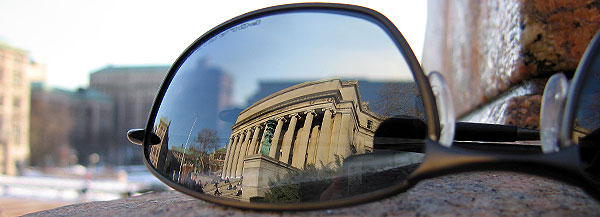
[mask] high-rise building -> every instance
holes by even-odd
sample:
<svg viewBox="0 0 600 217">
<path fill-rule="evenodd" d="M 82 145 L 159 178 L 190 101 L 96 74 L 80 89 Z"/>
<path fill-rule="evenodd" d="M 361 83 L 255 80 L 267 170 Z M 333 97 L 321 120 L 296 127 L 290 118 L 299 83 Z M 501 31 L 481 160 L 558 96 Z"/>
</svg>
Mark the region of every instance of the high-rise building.
<svg viewBox="0 0 600 217">
<path fill-rule="evenodd" d="M 111 156 L 114 160 L 114 164 L 142 164 L 142 153 L 137 146 L 133 145 L 127 140 L 126 133 L 129 129 L 136 128 L 144 128 L 153 102 L 160 85 L 168 71 L 169 66 L 163 65 L 158 66 L 108 66 L 92 73 L 90 76 L 90 88 L 95 89 L 108 95 L 114 99 L 114 115 L 110 117 L 104 117 L 114 122 L 114 129 L 112 133 L 115 140 L 112 149 Z"/>
<path fill-rule="evenodd" d="M 30 154 L 29 141 L 29 134 L 30 88 L 28 76 L 30 71 L 40 72 L 45 75 L 44 68 L 41 64 L 31 61 L 28 56 L 28 52 L 0 42 L 0 173 L 3 174 L 13 175 L 19 173 L 17 168 L 26 164 Z"/>
</svg>

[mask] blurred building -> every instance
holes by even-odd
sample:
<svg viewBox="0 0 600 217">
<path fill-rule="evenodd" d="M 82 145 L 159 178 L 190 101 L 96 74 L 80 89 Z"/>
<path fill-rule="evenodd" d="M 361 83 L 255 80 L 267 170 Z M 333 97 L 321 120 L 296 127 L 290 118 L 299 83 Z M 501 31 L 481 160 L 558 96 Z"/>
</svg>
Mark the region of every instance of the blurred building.
<svg viewBox="0 0 600 217">
<path fill-rule="evenodd" d="M 45 74 L 45 66 L 30 60 L 26 51 L 11 46 L 0 42 L 0 173 L 12 175 L 17 174 L 17 167 L 26 164 L 29 157 L 29 118 L 30 104 L 29 100 L 30 94 L 30 90 L 28 74 L 31 73 Z"/>
<path fill-rule="evenodd" d="M 156 94 L 170 66 L 109 66 L 94 72 L 90 76 L 90 88 L 95 89 L 108 95 L 114 99 L 114 114 L 103 118 L 110 119 L 114 124 L 114 128 L 111 134 L 114 138 L 114 142 L 111 147 L 110 162 L 116 164 L 138 164 L 142 163 L 142 153 L 137 146 L 133 145 L 127 140 L 126 133 L 129 129 L 136 128 L 144 128 L 153 102 Z"/>
<path fill-rule="evenodd" d="M 100 154 L 100 162 L 106 162 L 110 159 L 109 152 L 114 143 L 114 139 L 112 134 L 114 126 L 112 120 L 105 118 L 113 115 L 114 103 L 111 97 L 93 89 L 80 89 L 73 91 L 48 86 L 42 83 L 31 83 L 31 163 L 36 166 L 65 166 L 76 163 L 87 165 L 88 158 L 92 153 Z"/>
<path fill-rule="evenodd" d="M 108 163 L 113 160 L 112 153 L 119 150 L 115 150 L 114 122 L 109 117 L 114 116 L 114 101 L 112 97 L 106 94 L 93 89 L 86 89 L 80 88 L 73 94 L 71 108 L 74 121 L 74 127 L 70 135 L 70 139 L 72 146 L 77 152 L 80 164 L 88 165 L 89 157 L 93 153 L 100 154 L 100 163 Z"/>
<path fill-rule="evenodd" d="M 46 83 L 47 77 L 47 69 L 45 64 L 35 63 L 37 62 L 32 62 L 29 66 L 29 70 L 27 71 L 27 75 L 30 83 Z"/>
<path fill-rule="evenodd" d="M 71 110 L 72 98 L 73 92 L 67 90 L 56 88 L 51 88 L 42 83 L 31 83 L 31 90 L 30 135 L 30 142 L 31 157 L 30 161 L 33 166 L 66 166 L 70 164 L 69 159 L 74 153 L 72 149 L 69 139 L 71 132 L 74 127 L 74 119 Z"/>
</svg>

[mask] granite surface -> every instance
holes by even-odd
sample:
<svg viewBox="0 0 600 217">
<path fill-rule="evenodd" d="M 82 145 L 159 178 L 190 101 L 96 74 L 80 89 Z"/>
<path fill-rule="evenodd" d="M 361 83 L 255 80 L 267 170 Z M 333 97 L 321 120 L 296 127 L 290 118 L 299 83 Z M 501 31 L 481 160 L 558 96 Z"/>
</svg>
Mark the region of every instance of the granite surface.
<svg viewBox="0 0 600 217">
<path fill-rule="evenodd" d="M 427 29 L 422 61 L 425 72 L 438 71 L 447 79 L 453 96 L 456 114 L 460 116 L 485 103 L 491 101 L 514 86 L 532 78 L 547 78 L 556 73 L 564 73 L 568 76 L 573 74 L 583 53 L 594 34 L 600 27 L 600 2 L 587 0 L 501 0 L 480 1 L 474 0 L 429 0 Z"/>
<path fill-rule="evenodd" d="M 277 212 L 244 210 L 225 207 L 201 201 L 174 191 L 151 193 L 133 197 L 111 201 L 82 203 L 34 213 L 26 216 L 260 216 L 264 215 L 275 216 L 600 216 L 600 203 L 583 192 L 579 188 L 541 177 L 527 175 L 508 172 L 493 172 L 483 171 L 448 175 L 423 181 L 407 191 L 386 199 L 356 206 L 325 210 L 318 210 L 298 212 Z"/>
<path fill-rule="evenodd" d="M 469 122 L 478 122 L 496 124 L 503 124 L 512 125 L 525 128 L 534 129 L 539 129 L 542 96 L 545 84 L 548 79 L 532 79 L 523 82 L 497 97 L 493 100 L 485 104 L 463 116 L 458 120 Z"/>
</svg>

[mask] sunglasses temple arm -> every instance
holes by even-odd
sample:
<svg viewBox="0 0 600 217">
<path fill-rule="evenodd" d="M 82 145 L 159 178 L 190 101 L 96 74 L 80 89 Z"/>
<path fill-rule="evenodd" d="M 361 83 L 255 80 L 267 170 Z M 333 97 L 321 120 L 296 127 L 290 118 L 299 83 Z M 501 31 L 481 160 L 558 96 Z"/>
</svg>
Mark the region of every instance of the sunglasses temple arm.
<svg viewBox="0 0 600 217">
<path fill-rule="evenodd" d="M 514 126 L 509 125 L 489 124 L 477 123 L 461 122 L 457 122 L 456 124 L 454 141 L 477 141 L 500 142 L 509 142 L 529 140 L 539 140 L 539 131 L 525 128 L 521 128 Z"/>
<path fill-rule="evenodd" d="M 431 140 L 426 140 L 427 145 L 427 149 L 425 158 L 419 167 L 410 176 L 408 180 L 409 184 L 415 184 L 421 180 L 456 173 L 472 171 L 507 171 L 518 172 L 548 177 L 567 183 L 581 187 L 586 192 L 598 200 L 600 200 L 600 184 L 589 177 L 582 171 L 580 164 L 579 149 L 575 145 L 554 153 L 529 155 L 488 153 L 476 151 L 469 151 L 445 147 Z"/>
<path fill-rule="evenodd" d="M 130 142 L 137 145 L 143 145 L 145 137 L 145 130 L 143 129 L 130 129 L 127 133 L 127 137 Z M 149 133 L 149 138 L 148 145 L 156 145 L 160 143 L 161 143 L 161 139 L 155 133 L 151 132 Z"/>
</svg>

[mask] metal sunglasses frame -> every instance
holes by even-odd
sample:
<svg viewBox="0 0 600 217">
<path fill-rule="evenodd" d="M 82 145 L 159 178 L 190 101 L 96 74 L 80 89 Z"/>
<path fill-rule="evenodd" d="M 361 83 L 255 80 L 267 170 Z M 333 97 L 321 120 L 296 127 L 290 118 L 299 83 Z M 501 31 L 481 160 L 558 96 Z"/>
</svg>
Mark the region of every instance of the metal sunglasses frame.
<svg viewBox="0 0 600 217">
<path fill-rule="evenodd" d="M 515 155 L 480 152 L 476 151 L 445 147 L 436 142 L 440 135 L 440 126 L 436 102 L 427 78 L 406 40 L 392 22 L 383 15 L 371 9 L 353 5 L 322 3 L 302 3 L 276 6 L 250 12 L 234 18 L 212 29 L 200 37 L 194 42 L 182 53 L 171 67 L 158 92 L 149 116 L 145 130 L 133 130 L 128 133 L 131 140 L 142 144 L 144 153 L 144 163 L 150 172 L 164 183 L 176 190 L 202 200 L 222 205 L 247 209 L 270 210 L 307 210 L 331 208 L 353 205 L 377 200 L 398 194 L 410 188 L 423 179 L 459 172 L 477 170 L 506 170 L 524 172 L 553 178 L 579 186 L 598 199 L 600 194 L 597 185 L 589 184 L 593 181 L 585 176 L 579 164 L 579 152 L 575 145 L 555 153 L 543 155 Z M 156 139 L 151 132 L 159 108 L 165 93 L 177 71 L 185 60 L 193 51 L 213 37 L 230 28 L 256 18 L 272 15 L 300 11 L 335 13 L 359 17 L 371 20 L 385 30 L 396 45 L 408 63 L 423 99 L 427 120 L 426 156 L 420 167 L 410 175 L 407 180 L 390 187 L 347 199 L 319 202 L 280 204 L 268 203 L 252 203 L 216 197 L 188 189 L 164 177 L 152 167 L 149 161 L 147 152 Z M 574 108 L 569 107 L 565 115 Z"/>
<path fill-rule="evenodd" d="M 578 103 L 584 83 L 593 73 L 593 65 L 600 65 L 600 31 L 598 31 L 589 44 L 577 68 L 572 82 L 569 88 L 567 101 L 565 105 L 560 128 L 558 141 L 559 151 L 545 154 L 522 155 L 482 152 L 445 147 L 436 142 L 429 140 L 426 145 L 426 158 L 420 166 L 409 178 L 410 185 L 414 185 L 423 179 L 459 172 L 483 170 L 494 170 L 519 172 L 552 178 L 579 187 L 596 200 L 600 200 L 600 181 L 591 177 L 584 171 L 581 158 L 580 147 L 572 140 L 573 132 L 574 116 L 578 107 Z"/>
</svg>

